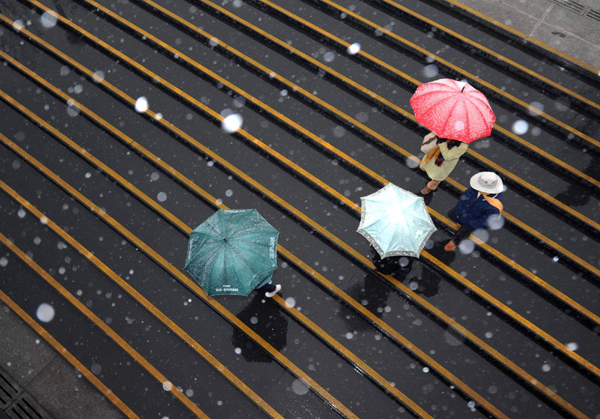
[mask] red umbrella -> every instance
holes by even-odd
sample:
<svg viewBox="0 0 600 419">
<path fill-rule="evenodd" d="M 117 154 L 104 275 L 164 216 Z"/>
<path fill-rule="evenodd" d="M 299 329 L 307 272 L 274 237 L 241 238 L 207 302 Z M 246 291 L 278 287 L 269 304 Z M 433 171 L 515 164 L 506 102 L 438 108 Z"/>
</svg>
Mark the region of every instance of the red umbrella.
<svg viewBox="0 0 600 419">
<path fill-rule="evenodd" d="M 467 83 L 448 79 L 442 79 L 423 84 L 419 86 L 410 101 L 418 122 L 435 133 L 439 137 L 469 143 L 479 138 L 489 136 L 496 118 L 484 94 Z"/>
</svg>

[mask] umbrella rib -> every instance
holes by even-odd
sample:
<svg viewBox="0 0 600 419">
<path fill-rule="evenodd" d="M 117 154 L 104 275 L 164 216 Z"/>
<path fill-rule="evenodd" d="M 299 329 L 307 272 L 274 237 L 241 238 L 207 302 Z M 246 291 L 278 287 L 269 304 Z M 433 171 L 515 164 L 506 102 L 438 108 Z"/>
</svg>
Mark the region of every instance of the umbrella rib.
<svg viewBox="0 0 600 419">
<path fill-rule="evenodd" d="M 465 116 L 466 122 L 465 120 L 465 125 L 467 136 L 467 138 L 471 138 L 471 134 L 472 130 L 469 121 L 469 113 L 470 105 L 471 105 L 477 109 L 477 107 L 467 100 L 464 102 L 465 106 Z"/>
<path fill-rule="evenodd" d="M 476 106 L 475 107 L 480 114 L 483 119 L 485 120 L 485 115 L 482 111 L 480 107 Z M 491 110 L 491 106 L 488 104 L 485 105 Z M 494 117 L 494 121 L 495 119 L 495 115 L 492 109 L 492 114 Z"/>
<path fill-rule="evenodd" d="M 455 98 L 454 103 L 452 107 L 450 112 L 449 113 L 443 126 L 445 127 L 448 122 L 452 116 L 457 106 L 456 103 L 458 102 L 458 98 Z"/>
</svg>

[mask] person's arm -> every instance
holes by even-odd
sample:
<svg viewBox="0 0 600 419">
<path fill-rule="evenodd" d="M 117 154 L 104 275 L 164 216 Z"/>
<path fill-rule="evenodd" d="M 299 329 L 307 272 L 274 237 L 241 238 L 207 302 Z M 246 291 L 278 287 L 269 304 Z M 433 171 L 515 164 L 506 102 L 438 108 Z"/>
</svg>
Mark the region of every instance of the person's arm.
<svg viewBox="0 0 600 419">
<path fill-rule="evenodd" d="M 442 155 L 445 161 L 450 161 L 455 160 L 459 158 L 467 151 L 468 147 L 467 143 L 462 143 L 457 146 L 453 147 L 452 149 L 448 149 L 447 142 L 438 143 L 439 147 Z"/>
<path fill-rule="evenodd" d="M 464 224 L 465 214 L 468 218 L 467 209 L 467 202 L 473 199 L 473 194 L 475 191 L 469 188 L 462 195 L 457 203 L 455 210 L 455 215 L 459 220 L 460 224 Z"/>
</svg>

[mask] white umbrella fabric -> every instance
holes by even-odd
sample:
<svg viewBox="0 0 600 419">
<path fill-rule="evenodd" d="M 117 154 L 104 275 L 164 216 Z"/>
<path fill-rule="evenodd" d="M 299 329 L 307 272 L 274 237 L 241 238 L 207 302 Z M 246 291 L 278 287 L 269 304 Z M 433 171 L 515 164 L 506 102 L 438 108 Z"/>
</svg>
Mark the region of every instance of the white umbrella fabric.
<svg viewBox="0 0 600 419">
<path fill-rule="evenodd" d="M 430 236 L 437 230 L 432 221 L 425 204 L 423 198 L 390 183 L 383 188 L 372 194 L 361 198 L 362 211 L 360 224 L 357 232 L 365 237 L 377 251 L 382 259 L 391 256 L 401 256 L 418 257 Z"/>
</svg>

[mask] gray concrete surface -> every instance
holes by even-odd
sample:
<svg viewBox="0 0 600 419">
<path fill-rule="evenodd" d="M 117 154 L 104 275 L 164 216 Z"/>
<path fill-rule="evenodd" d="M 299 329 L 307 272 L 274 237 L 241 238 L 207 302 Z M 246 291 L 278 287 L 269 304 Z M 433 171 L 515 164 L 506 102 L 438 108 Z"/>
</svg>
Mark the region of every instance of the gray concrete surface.
<svg viewBox="0 0 600 419">
<path fill-rule="evenodd" d="M 582 12 L 577 13 L 550 0 L 457 0 L 458 2 L 492 18 L 525 34 L 529 37 L 541 42 L 591 66 L 600 69 L 600 22 L 587 16 L 590 10 L 600 11 L 600 3 L 596 0 L 569 0 L 583 6 Z"/>
<path fill-rule="evenodd" d="M 101 394 L 69 363 L 61 356 L 42 338 L 3 303 L 0 303 L 0 366 L 39 403 L 42 408 L 54 418 L 67 419 L 116 419 L 124 417 L 120 411 L 115 407 Z"/>
<path fill-rule="evenodd" d="M 70 364 L 58 355 L 43 370 L 26 388 L 27 392 L 52 416 L 56 418 L 73 419 L 118 419 L 123 417 L 121 413 L 101 394 Z"/>
</svg>

